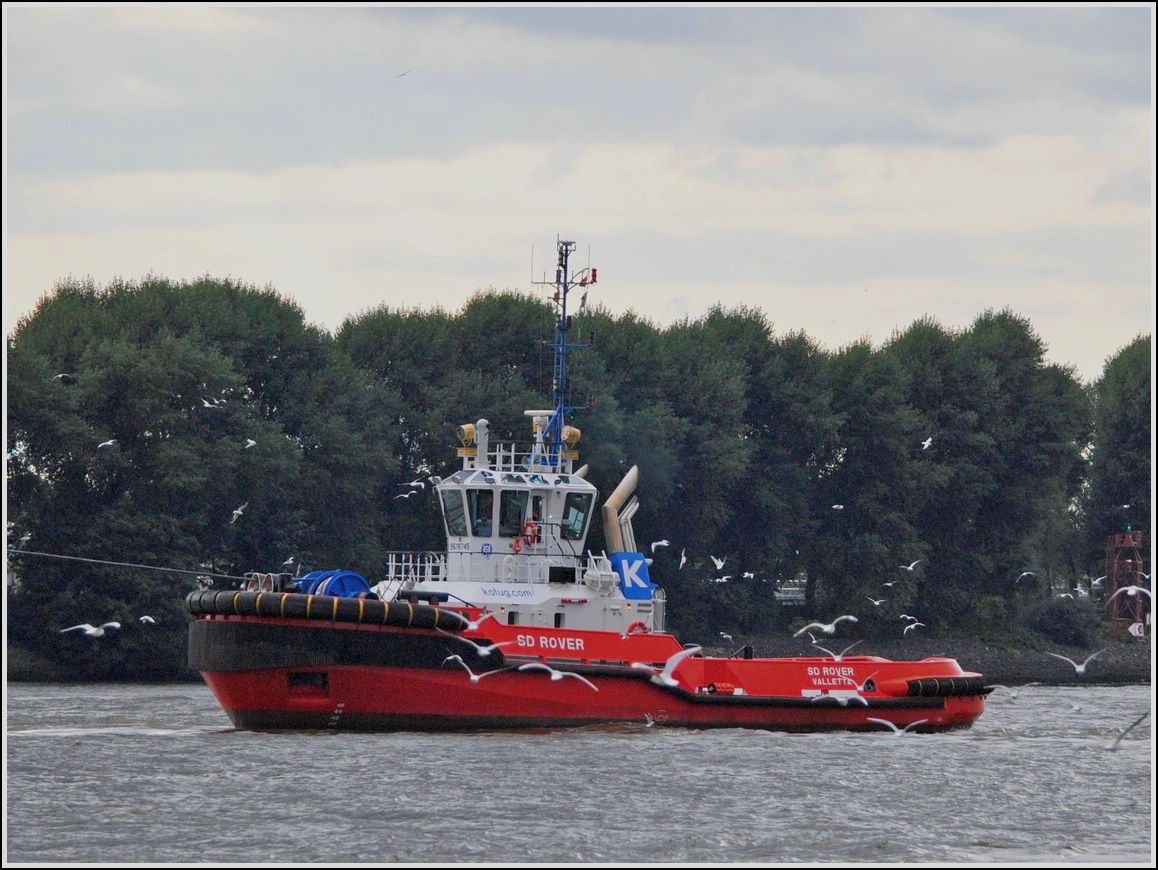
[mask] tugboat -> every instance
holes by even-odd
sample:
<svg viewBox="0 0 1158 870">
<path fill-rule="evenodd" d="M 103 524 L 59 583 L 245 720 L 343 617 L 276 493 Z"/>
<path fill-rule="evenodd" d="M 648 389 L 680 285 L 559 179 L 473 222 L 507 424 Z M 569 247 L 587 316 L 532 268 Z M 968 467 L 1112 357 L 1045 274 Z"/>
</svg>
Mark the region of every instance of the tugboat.
<svg viewBox="0 0 1158 870">
<path fill-rule="evenodd" d="M 586 547 L 598 494 L 577 462 L 580 431 L 567 423 L 566 367 L 569 343 L 568 293 L 596 282 L 596 269 L 570 270 L 575 242 L 559 240 L 553 299 L 557 310 L 552 408 L 526 410 L 532 438 L 524 445 L 491 440 L 486 418 L 458 427 L 460 469 L 446 479 L 431 477 L 446 531 L 446 552 L 393 552 L 375 586 L 353 570 L 318 571 L 303 575 L 248 573 L 242 589 L 194 591 L 185 600 L 190 613 L 189 666 L 200 672 L 236 728 L 244 730 L 325 729 L 357 731 L 456 731 L 628 724 L 704 728 L 737 727 L 792 731 L 908 729 L 938 731 L 969 727 L 985 710 L 985 680 L 947 657 L 900 662 L 873 656 L 757 658 L 747 646 L 739 656 L 713 657 L 667 633 L 664 590 L 653 582 L 632 528 L 639 468 L 632 467 L 601 507 L 608 554 Z"/>
</svg>

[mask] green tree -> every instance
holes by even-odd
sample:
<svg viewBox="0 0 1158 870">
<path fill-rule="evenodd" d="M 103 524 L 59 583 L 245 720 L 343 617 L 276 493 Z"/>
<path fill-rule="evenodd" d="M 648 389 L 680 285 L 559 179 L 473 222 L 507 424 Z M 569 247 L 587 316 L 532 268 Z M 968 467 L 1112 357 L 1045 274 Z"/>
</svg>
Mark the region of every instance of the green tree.
<svg viewBox="0 0 1158 870">
<path fill-rule="evenodd" d="M 313 568 L 358 566 L 372 575 L 381 563 L 388 496 L 385 485 L 397 465 L 388 445 L 395 398 L 353 367 L 325 333 L 306 325 L 299 309 L 273 292 L 206 278 L 187 285 L 150 277 L 139 284 L 117 282 L 100 291 L 89 282 L 64 282 L 18 325 L 9 340 L 8 452 L 9 514 L 15 535 L 31 534 L 27 549 L 91 561 L 13 559 L 9 566 L 21 580 L 9 603 L 9 629 L 13 638 L 51 659 L 71 659 L 88 675 L 122 677 L 173 674 L 182 670 L 185 624 L 180 601 L 193 582 L 182 570 L 237 576 L 248 570 L 278 570 L 291 554 Z M 127 629 L 99 647 L 57 634 L 61 627 L 112 619 Z M 158 572 L 108 566 L 108 562 L 176 569 Z M 147 626 L 136 618 L 148 614 L 157 622 Z"/>
<path fill-rule="evenodd" d="M 1092 386 L 1094 432 L 1089 461 L 1089 484 L 1082 502 L 1086 541 L 1086 563 L 1089 570 L 1097 570 L 1104 563 L 1106 542 L 1111 535 L 1123 533 L 1129 527 L 1135 531 L 1150 533 L 1152 462 L 1152 352 L 1150 335 L 1140 335 L 1107 361 L 1101 377 Z"/>
</svg>

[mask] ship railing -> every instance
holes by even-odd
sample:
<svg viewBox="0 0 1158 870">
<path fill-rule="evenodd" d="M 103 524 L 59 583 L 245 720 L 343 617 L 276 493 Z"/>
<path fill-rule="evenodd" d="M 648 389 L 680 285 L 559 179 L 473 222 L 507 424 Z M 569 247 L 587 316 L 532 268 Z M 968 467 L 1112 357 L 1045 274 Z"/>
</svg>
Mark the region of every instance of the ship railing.
<svg viewBox="0 0 1158 870">
<path fill-rule="evenodd" d="M 444 580 L 447 575 L 445 554 L 426 551 L 396 551 L 387 553 L 385 565 L 385 578 L 375 586 L 374 591 L 382 600 L 391 600 L 404 583 L 430 582 Z"/>
<path fill-rule="evenodd" d="M 578 451 L 563 449 L 555 449 L 551 445 L 522 442 L 496 442 L 488 447 L 485 458 L 487 468 L 497 472 L 530 473 L 571 473 L 573 460 L 578 458 Z M 466 459 L 468 468 L 480 468 L 484 467 L 478 460 L 477 455 L 470 452 L 471 448 L 461 448 Z"/>
<path fill-rule="evenodd" d="M 806 597 L 807 577 L 797 577 L 790 580 L 784 581 L 773 594 L 780 604 L 784 606 L 798 606 L 806 603 Z"/>
</svg>

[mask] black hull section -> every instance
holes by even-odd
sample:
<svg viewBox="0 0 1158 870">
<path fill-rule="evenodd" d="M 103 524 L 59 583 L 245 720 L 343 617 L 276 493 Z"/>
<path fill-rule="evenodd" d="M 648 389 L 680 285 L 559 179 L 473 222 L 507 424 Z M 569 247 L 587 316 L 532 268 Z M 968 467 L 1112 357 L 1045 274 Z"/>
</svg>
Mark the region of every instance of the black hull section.
<svg viewBox="0 0 1158 870">
<path fill-rule="evenodd" d="M 189 626 L 188 667 L 202 673 L 341 666 L 360 666 L 396 668 L 440 668 L 448 656 L 459 655 L 476 673 L 505 666 L 500 650 L 487 657 L 480 657 L 471 645 L 452 636 L 434 635 L 428 632 L 385 631 L 304 625 L 265 621 L 200 619 Z"/>
</svg>

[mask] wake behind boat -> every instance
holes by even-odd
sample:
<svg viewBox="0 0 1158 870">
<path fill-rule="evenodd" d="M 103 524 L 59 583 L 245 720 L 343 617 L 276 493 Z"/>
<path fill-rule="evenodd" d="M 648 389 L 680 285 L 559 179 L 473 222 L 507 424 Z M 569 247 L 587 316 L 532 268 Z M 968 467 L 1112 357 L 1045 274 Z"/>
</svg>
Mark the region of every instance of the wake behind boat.
<svg viewBox="0 0 1158 870">
<path fill-rule="evenodd" d="M 983 713 L 986 693 L 981 675 L 964 671 L 949 657 L 901 663 L 874 656 L 767 658 L 707 656 L 667 632 L 664 590 L 653 582 L 633 531 L 639 468 L 632 467 L 601 507 L 608 553 L 593 553 L 586 545 L 599 494 L 576 463 L 581 432 L 567 423 L 566 363 L 569 350 L 567 302 L 571 289 L 596 283 L 596 269 L 570 270 L 571 241 L 559 241 L 553 299 L 557 309 L 553 408 L 527 411 L 532 440 L 524 444 L 492 442 L 486 418 L 458 427 L 460 469 L 448 479 L 432 478 L 446 532 L 446 551 L 392 553 L 375 585 L 353 570 L 320 571 L 302 576 L 253 572 L 242 590 L 200 590 L 190 594 L 189 666 L 201 673 L 236 727 L 243 729 L 465 730 L 631 723 L 700 728 L 743 727 L 796 731 L 908 728 L 927 732 L 968 727 Z"/>
</svg>

